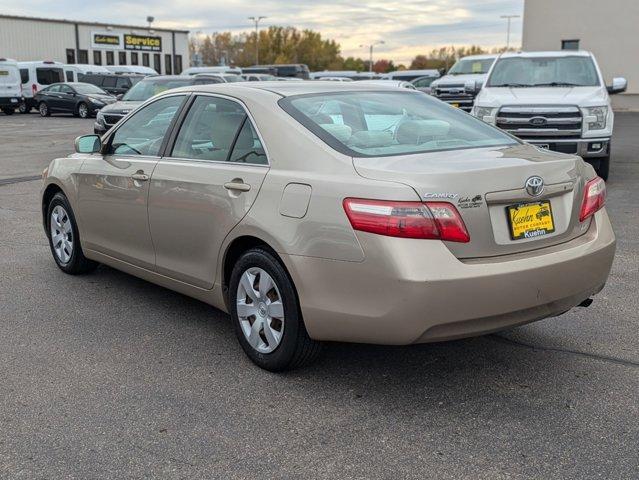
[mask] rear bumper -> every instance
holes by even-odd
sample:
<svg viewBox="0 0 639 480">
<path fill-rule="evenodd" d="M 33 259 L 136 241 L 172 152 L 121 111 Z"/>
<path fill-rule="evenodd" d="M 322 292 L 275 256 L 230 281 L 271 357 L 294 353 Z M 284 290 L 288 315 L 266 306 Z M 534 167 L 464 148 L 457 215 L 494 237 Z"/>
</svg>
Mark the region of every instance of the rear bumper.
<svg viewBox="0 0 639 480">
<path fill-rule="evenodd" d="M 18 96 L 12 96 L 8 97 L 0 97 L 0 108 L 18 108 L 19 105 L 22 100 L 22 98 Z"/>
<path fill-rule="evenodd" d="M 532 252 L 489 259 L 461 261 L 452 255 L 442 242 L 394 238 L 367 234 L 357 234 L 367 258 L 362 262 L 346 262 L 298 256 L 282 256 L 297 288 L 305 323 L 310 336 L 318 340 L 389 344 L 406 344 L 439 341 L 487 333 L 561 314 L 603 289 L 608 276 L 615 252 L 615 238 L 606 211 L 600 211 L 595 216 L 588 231 L 580 237 L 564 244 Z"/>
<path fill-rule="evenodd" d="M 602 137 L 582 139 L 561 139 L 551 138 L 544 140 L 535 139 L 533 140 L 527 140 L 524 136 L 520 139 L 534 145 L 543 146 L 553 151 L 557 151 L 562 153 L 575 154 L 580 156 L 585 159 L 592 158 L 598 158 L 607 156 L 609 152 L 610 137 Z"/>
</svg>

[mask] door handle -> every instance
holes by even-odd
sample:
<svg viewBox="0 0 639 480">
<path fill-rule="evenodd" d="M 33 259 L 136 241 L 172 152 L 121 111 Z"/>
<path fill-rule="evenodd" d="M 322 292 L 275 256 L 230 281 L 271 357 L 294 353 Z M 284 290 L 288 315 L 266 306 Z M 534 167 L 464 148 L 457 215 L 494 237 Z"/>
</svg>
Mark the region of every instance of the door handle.
<svg viewBox="0 0 639 480">
<path fill-rule="evenodd" d="M 135 179 L 133 180 L 144 181 L 148 181 L 150 177 L 143 172 L 141 171 L 139 171 L 131 175 L 131 178 Z"/>
<path fill-rule="evenodd" d="M 230 190 L 242 192 L 246 192 L 250 191 L 251 187 L 250 185 L 245 183 L 240 179 L 234 179 L 233 181 L 225 183 L 224 186 L 225 189 Z"/>
</svg>

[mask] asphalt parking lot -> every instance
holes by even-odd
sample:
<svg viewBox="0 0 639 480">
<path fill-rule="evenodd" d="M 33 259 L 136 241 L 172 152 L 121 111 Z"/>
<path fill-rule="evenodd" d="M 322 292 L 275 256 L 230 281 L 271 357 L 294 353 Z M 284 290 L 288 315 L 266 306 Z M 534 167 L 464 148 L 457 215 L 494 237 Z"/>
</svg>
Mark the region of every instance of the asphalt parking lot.
<svg viewBox="0 0 639 480">
<path fill-rule="evenodd" d="M 38 180 L 33 180 L 54 156 L 70 153 L 74 136 L 92 132 L 92 121 L 66 117 L 41 118 L 35 114 L 0 118 L 0 478 L 22 479 L 95 478 L 506 478 L 587 478 L 630 479 L 639 477 L 639 142 L 639 113 L 617 114 L 613 161 L 608 189 L 608 207 L 618 238 L 618 251 L 609 282 L 589 309 L 577 308 L 564 315 L 502 333 L 447 343 L 404 347 L 328 344 L 320 360 L 306 369 L 278 375 L 259 370 L 242 354 L 227 316 L 207 305 L 103 266 L 88 276 L 68 277 L 54 265 L 41 224 Z"/>
</svg>

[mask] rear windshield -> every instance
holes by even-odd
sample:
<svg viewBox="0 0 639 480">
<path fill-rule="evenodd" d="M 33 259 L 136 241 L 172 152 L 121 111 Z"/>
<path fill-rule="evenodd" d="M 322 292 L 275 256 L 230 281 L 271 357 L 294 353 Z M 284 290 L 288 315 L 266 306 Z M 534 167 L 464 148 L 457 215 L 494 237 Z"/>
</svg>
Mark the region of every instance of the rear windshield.
<svg viewBox="0 0 639 480">
<path fill-rule="evenodd" d="M 457 149 L 507 145 L 519 143 L 508 135 L 463 112 L 420 92 L 405 91 L 381 92 L 345 92 L 292 96 L 280 100 L 280 105 L 292 116 L 334 149 L 349 156 L 364 157 L 389 156 Z"/>
<path fill-rule="evenodd" d="M 155 95 L 170 89 L 191 85 L 193 84 L 193 80 L 188 78 L 184 79 L 149 79 L 139 82 L 128 91 L 123 98 L 124 101 L 145 101 Z"/>
<path fill-rule="evenodd" d="M 495 87 L 552 87 L 575 86 L 599 86 L 599 80 L 592 58 L 584 56 L 568 56 L 564 57 L 520 57 L 502 58 L 496 63 L 488 81 L 488 86 Z"/>
<path fill-rule="evenodd" d="M 20 77 L 19 72 L 17 68 L 9 67 L 4 67 L 0 66 L 0 84 L 13 84 L 20 83 Z"/>
</svg>

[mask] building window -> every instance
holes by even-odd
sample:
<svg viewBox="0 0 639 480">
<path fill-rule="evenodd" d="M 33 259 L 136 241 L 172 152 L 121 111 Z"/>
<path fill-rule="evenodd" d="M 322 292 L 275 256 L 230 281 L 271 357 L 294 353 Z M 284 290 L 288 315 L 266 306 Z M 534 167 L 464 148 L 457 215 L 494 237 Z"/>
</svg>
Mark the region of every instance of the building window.
<svg viewBox="0 0 639 480">
<path fill-rule="evenodd" d="M 88 51 L 86 50 L 78 50 L 78 63 L 83 64 L 88 64 Z"/>
<path fill-rule="evenodd" d="M 106 65 L 114 65 L 114 52 L 112 51 L 107 51 L 106 54 Z"/>
<path fill-rule="evenodd" d="M 118 52 L 118 57 L 119 65 L 126 65 L 127 63 L 127 61 L 126 52 Z"/>
<path fill-rule="evenodd" d="M 579 50 L 579 44 L 580 40 L 578 39 L 573 39 L 571 40 L 562 40 L 562 50 Z"/>
<path fill-rule="evenodd" d="M 165 73 L 169 75 L 173 74 L 172 73 L 172 59 L 170 54 L 166 54 L 165 57 Z"/>
<path fill-rule="evenodd" d="M 94 50 L 93 53 L 93 59 L 94 65 L 102 65 L 102 52 L 98 50 Z"/>
<path fill-rule="evenodd" d="M 73 49 L 66 49 L 66 63 L 69 64 L 75 64 L 75 50 Z"/>
<path fill-rule="evenodd" d="M 136 52 L 131 52 L 131 65 L 138 65 L 138 53 Z"/>
<path fill-rule="evenodd" d="M 142 56 L 142 65 L 148 67 L 150 66 L 150 58 L 148 53 L 143 53 Z"/>
<path fill-rule="evenodd" d="M 159 75 L 161 72 L 161 55 L 159 54 L 154 54 L 154 69 Z"/>
<path fill-rule="evenodd" d="M 174 58 L 174 71 L 176 75 L 178 75 L 182 73 L 182 56 L 180 55 L 175 55 Z"/>
</svg>

